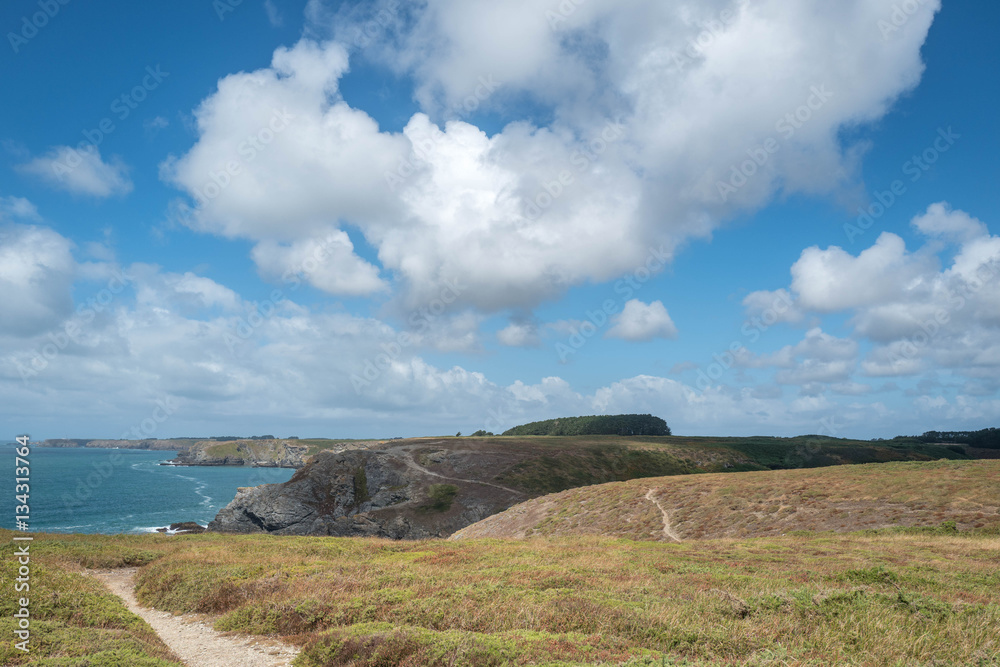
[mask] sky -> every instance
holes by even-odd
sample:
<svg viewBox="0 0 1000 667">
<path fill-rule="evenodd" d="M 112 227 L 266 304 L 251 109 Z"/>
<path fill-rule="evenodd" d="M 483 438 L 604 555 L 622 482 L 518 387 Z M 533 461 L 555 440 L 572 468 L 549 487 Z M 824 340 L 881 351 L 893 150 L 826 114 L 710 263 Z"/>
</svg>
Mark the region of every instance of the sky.
<svg viewBox="0 0 1000 667">
<path fill-rule="evenodd" d="M 6 2 L 0 11 L 0 430 L 5 438 L 126 438 L 271 434 L 281 437 L 387 437 L 504 430 L 527 421 L 585 414 L 652 413 L 665 419 L 676 434 L 879 437 L 1000 425 L 1000 215 L 997 123 L 1000 4 L 983 0 L 446 0 L 355 2 L 328 0 L 226 0 L 155 3 L 36 0 Z"/>
</svg>

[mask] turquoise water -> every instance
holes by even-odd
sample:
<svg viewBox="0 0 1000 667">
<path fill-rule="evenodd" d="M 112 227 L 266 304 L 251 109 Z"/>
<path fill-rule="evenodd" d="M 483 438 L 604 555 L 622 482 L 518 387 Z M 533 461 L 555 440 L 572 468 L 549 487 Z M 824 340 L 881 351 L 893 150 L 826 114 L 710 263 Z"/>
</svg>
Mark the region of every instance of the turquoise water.
<svg viewBox="0 0 1000 667">
<path fill-rule="evenodd" d="M 226 467 L 179 467 L 158 465 L 176 456 L 176 452 L 78 448 L 39 448 L 31 448 L 30 467 L 29 530 L 34 532 L 119 533 L 151 532 L 175 522 L 192 521 L 205 525 L 235 497 L 237 487 L 286 482 L 295 471 L 290 469 Z M 10 483 L 0 485 L 9 489 L 6 516 L 0 526 L 15 529 L 15 502 L 14 498 L 15 454 L 13 447 L 1 447 L 0 454 L 5 460 L 1 467 Z"/>
</svg>

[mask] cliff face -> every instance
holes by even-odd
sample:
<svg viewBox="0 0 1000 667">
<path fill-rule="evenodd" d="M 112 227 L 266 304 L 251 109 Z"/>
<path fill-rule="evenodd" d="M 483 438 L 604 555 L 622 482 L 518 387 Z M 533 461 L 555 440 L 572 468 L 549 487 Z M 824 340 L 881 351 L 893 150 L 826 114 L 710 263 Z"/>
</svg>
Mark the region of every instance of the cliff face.
<svg viewBox="0 0 1000 667">
<path fill-rule="evenodd" d="M 576 439 L 455 438 L 424 438 L 373 443 L 336 443 L 337 450 L 319 452 L 286 483 L 243 489 L 209 526 L 209 530 L 224 532 L 265 532 L 300 535 L 373 536 L 410 539 L 445 536 L 530 498 L 556 491 L 610 481 L 728 469 L 744 459 L 737 453 L 610 438 L 587 441 Z"/>
<path fill-rule="evenodd" d="M 413 447 L 319 453 L 287 483 L 240 489 L 236 497 L 208 526 L 209 531 L 247 533 L 266 532 L 287 535 L 374 536 L 396 539 L 418 539 L 444 536 L 502 510 L 529 497 L 520 491 L 487 481 L 493 476 L 489 459 L 476 460 L 476 453 L 432 448 L 431 452 L 415 451 Z"/>
<path fill-rule="evenodd" d="M 65 448 L 85 447 L 90 448 L 110 448 L 152 450 L 172 450 L 183 451 L 188 449 L 195 441 L 191 439 L 175 439 L 117 440 L 97 439 L 93 440 L 81 439 L 50 439 L 37 443 L 31 443 L 35 446 Z"/>
<path fill-rule="evenodd" d="M 170 462 L 176 465 L 209 466 L 238 466 L 299 468 L 304 465 L 308 446 L 295 444 L 295 441 L 277 440 L 236 440 L 234 441 L 201 441 L 196 443 L 186 451 L 180 451 L 177 457 Z"/>
</svg>

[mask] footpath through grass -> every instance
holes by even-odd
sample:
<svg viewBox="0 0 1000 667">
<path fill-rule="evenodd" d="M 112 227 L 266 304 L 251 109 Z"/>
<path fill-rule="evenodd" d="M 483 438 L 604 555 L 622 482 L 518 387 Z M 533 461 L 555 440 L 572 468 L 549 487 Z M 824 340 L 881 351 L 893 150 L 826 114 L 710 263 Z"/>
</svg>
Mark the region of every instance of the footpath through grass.
<svg viewBox="0 0 1000 667">
<path fill-rule="evenodd" d="M 217 629 L 284 636 L 305 648 L 295 663 L 301 667 L 330 666 L 455 665 L 485 667 L 508 665 L 983 665 L 1000 665 L 1000 537 L 968 533 L 886 532 L 838 534 L 820 533 L 747 540 L 711 540 L 669 544 L 595 538 L 397 542 L 367 539 L 255 536 L 38 536 L 32 545 L 34 606 L 39 642 L 32 656 L 47 665 L 173 665 L 147 626 L 73 569 L 141 564 L 138 593 L 142 602 L 168 611 L 215 614 Z M 0 532 L 5 591 L 10 590 L 11 532 Z M 80 656 L 99 651 L 133 652 L 128 659 L 82 662 Z M 5 593 L 0 630 L 10 637 L 12 605 Z M 0 655 L 1 664 L 28 664 L 10 651 L 8 642 Z"/>
</svg>

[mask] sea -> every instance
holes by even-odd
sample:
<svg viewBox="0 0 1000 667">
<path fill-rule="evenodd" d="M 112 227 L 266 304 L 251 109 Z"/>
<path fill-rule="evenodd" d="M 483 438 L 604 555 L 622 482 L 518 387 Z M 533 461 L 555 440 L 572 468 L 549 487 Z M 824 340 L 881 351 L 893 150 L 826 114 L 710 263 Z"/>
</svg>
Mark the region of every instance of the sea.
<svg viewBox="0 0 1000 667">
<path fill-rule="evenodd" d="M 177 452 L 122 449 L 32 447 L 29 456 L 30 485 L 28 530 L 32 532 L 121 534 L 153 532 L 174 522 L 194 521 L 204 526 L 234 498 L 238 487 L 284 482 L 290 479 L 295 470 L 278 468 L 176 466 L 160 464 L 176 457 Z M 15 447 L 1 447 L 0 453 L 6 460 L 0 470 L 6 470 L 10 484 L 3 484 L 13 491 L 15 471 Z M 9 510 L 0 525 L 14 530 L 16 522 L 14 493 L 7 493 Z"/>
</svg>

